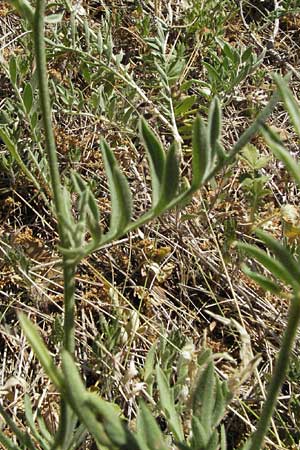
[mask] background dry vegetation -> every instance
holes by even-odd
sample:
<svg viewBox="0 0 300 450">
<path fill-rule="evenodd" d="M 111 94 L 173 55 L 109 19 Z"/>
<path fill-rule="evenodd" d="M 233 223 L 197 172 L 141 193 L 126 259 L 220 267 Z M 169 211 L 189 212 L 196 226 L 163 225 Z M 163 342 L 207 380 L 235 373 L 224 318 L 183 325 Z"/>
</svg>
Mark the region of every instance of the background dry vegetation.
<svg viewBox="0 0 300 450">
<path fill-rule="evenodd" d="M 232 166 L 214 179 L 181 211 L 173 211 L 83 261 L 77 273 L 77 354 L 86 383 L 103 397 L 119 404 L 130 423 L 134 425 L 137 398 L 147 395 L 144 360 L 155 341 L 165 369 L 172 371 L 183 347 L 192 360 L 204 346 L 214 351 L 219 376 L 226 378 L 234 376 L 235 397 L 225 418 L 229 449 L 238 446 L 253 428 L 263 399 L 285 322 L 288 298 L 266 293 L 243 274 L 240 267 L 244 259 L 233 246 L 236 239 L 254 242 L 250 230 L 259 224 L 277 238 L 288 239 L 280 211 L 283 205 L 298 206 L 299 194 L 282 165 L 273 158 L 262 138 L 258 135 Z M 137 128 L 138 115 L 144 115 L 166 145 L 177 135 L 169 125 L 173 120 L 182 139 L 183 176 L 190 177 L 191 127 L 196 114 L 206 118 L 209 101 L 218 94 L 223 108 L 223 145 L 228 149 L 266 103 L 274 89 L 271 74 L 293 72 L 290 86 L 297 98 L 300 87 L 300 14 L 298 1 L 154 0 L 74 1 L 72 6 L 62 0 L 49 5 L 49 13 L 61 14 L 60 20 L 47 26 L 47 37 L 56 45 L 48 45 L 48 65 L 56 140 L 63 175 L 75 168 L 92 187 L 102 214 L 102 226 L 106 228 L 110 207 L 109 196 L 98 139 L 105 136 L 130 182 L 136 215 L 145 210 L 150 200 L 149 174 Z M 46 160 L 33 135 L 39 134 L 37 113 L 34 126 L 27 113 L 23 95 L 27 82 L 35 83 L 35 68 L 30 39 L 25 25 L 7 1 L 0 4 L 0 123 L 9 126 L 27 172 L 0 142 L 0 251 L 0 350 L 1 354 L 0 383 L 3 404 L 20 425 L 23 419 L 23 396 L 27 391 L 35 407 L 39 406 L 50 430 L 56 427 L 58 399 L 27 345 L 18 325 L 16 312 L 22 310 L 43 329 L 43 336 L 55 356 L 58 352 L 62 327 L 62 276 L 56 249 L 55 221 L 49 210 L 49 177 Z M 300 438 L 299 403 L 299 350 L 297 346 L 267 442 L 269 449 L 296 449 Z M 284 109 L 279 104 L 269 122 L 280 135 L 289 150 L 298 155 L 299 145 Z M 13 58 L 17 66 L 17 80 L 11 80 L 10 62 Z M 261 359 L 256 369 L 248 362 L 258 353 Z M 91 39 L 101 29 L 103 43 Z M 298 246 L 296 230 L 289 243 Z M 82 448 L 94 448 L 87 441 Z"/>
</svg>

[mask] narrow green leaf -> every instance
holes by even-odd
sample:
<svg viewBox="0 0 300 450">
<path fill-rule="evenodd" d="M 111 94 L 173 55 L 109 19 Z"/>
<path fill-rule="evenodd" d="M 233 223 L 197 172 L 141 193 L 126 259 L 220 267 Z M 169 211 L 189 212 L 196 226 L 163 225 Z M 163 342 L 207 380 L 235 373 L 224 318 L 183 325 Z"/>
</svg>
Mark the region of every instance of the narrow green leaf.
<svg viewBox="0 0 300 450">
<path fill-rule="evenodd" d="M 10 2 L 14 7 L 20 15 L 20 16 L 28 21 L 30 25 L 33 25 L 35 11 L 34 10 L 30 3 L 26 0 L 10 0 Z"/>
<path fill-rule="evenodd" d="M 220 446 L 220 450 L 227 450 L 227 443 L 226 430 L 224 425 L 222 423 L 221 427 L 221 431 Z"/>
<path fill-rule="evenodd" d="M 172 392 L 166 377 L 164 373 L 158 365 L 156 368 L 156 374 L 157 380 L 160 396 L 160 400 L 161 406 L 166 416 L 167 422 L 170 429 L 174 435 L 175 439 L 179 441 L 183 441 L 184 437 L 181 421 L 180 417 L 176 410 L 173 397 Z"/>
<path fill-rule="evenodd" d="M 140 122 L 140 134 L 145 148 L 147 152 L 149 162 L 151 178 L 152 186 L 152 196 L 153 206 L 154 208 L 159 200 L 160 194 L 160 188 L 163 178 L 165 167 L 165 162 L 166 156 L 163 148 L 161 142 L 144 119 L 142 118 Z"/>
<path fill-rule="evenodd" d="M 76 191 L 79 195 L 80 194 L 86 190 L 87 186 L 87 184 L 83 179 L 80 174 L 74 171 L 72 171 L 71 174 L 71 179 L 74 187 L 75 193 Z"/>
<path fill-rule="evenodd" d="M 14 444 L 11 439 L 9 439 L 0 429 L 0 442 L 5 450 L 21 450 L 21 448 Z"/>
<path fill-rule="evenodd" d="M 282 290 L 280 286 L 272 280 L 259 273 L 251 271 L 249 267 L 243 264 L 242 268 L 243 272 L 250 278 L 265 290 L 271 292 L 275 294 L 279 294 Z"/>
<path fill-rule="evenodd" d="M 202 424 L 209 435 L 212 429 L 213 413 L 216 400 L 215 381 L 214 366 L 212 361 L 210 360 L 204 370 L 200 369 L 200 374 L 192 399 L 192 404 L 193 414 L 200 419 Z"/>
<path fill-rule="evenodd" d="M 27 425 L 28 425 L 34 438 L 37 440 L 44 450 L 50 450 L 50 446 L 41 435 L 40 435 L 34 422 L 32 408 L 29 396 L 26 393 L 24 400 L 24 407 Z"/>
<path fill-rule="evenodd" d="M 79 373 L 73 358 L 66 350 L 63 350 L 62 355 L 62 368 L 64 376 L 65 381 L 64 385 L 66 392 L 67 396 L 72 400 L 72 403 L 79 405 L 77 406 L 82 406 L 87 392 Z"/>
<path fill-rule="evenodd" d="M 261 239 L 269 248 L 274 254 L 281 263 L 289 272 L 293 276 L 296 283 L 300 284 L 300 271 L 299 262 L 295 260 L 287 248 L 282 245 L 279 241 L 275 239 L 269 234 L 261 230 L 257 229 L 255 233 L 259 239 Z"/>
<path fill-rule="evenodd" d="M 295 282 L 294 278 L 286 268 L 277 260 L 271 257 L 265 252 L 256 246 L 238 242 L 237 247 L 245 252 L 246 254 L 255 259 L 260 263 L 276 277 L 278 278 L 288 285 L 295 286 Z"/>
<path fill-rule="evenodd" d="M 199 367 L 203 366 L 209 362 L 209 361 L 212 357 L 212 353 L 211 349 L 207 348 L 203 348 L 199 354 L 197 360 L 198 365 Z"/>
<path fill-rule="evenodd" d="M 275 156 L 284 163 L 284 164 L 296 183 L 300 186 L 300 167 L 299 165 L 289 152 L 284 146 L 281 140 L 278 135 L 267 127 L 263 127 L 261 131 L 267 143 Z"/>
<path fill-rule="evenodd" d="M 217 431 L 215 430 L 212 434 L 210 438 L 206 448 L 205 450 L 218 450 L 219 448 L 219 436 Z"/>
<path fill-rule="evenodd" d="M 45 423 L 45 421 L 43 417 L 39 414 L 38 413 L 37 420 L 37 421 L 40 433 L 45 440 L 50 443 L 52 443 L 54 439 L 54 437 L 52 433 L 51 435 Z"/>
<path fill-rule="evenodd" d="M 191 446 L 187 444 L 180 442 L 182 443 L 176 442 L 176 448 L 177 446 L 179 450 L 191 450 Z M 199 448 L 196 449 L 199 450 Z"/>
<path fill-rule="evenodd" d="M 127 180 L 120 170 L 112 151 L 106 142 L 102 140 L 101 146 L 103 153 L 103 158 L 106 172 L 108 179 L 111 196 L 111 210 L 110 231 L 113 235 L 117 235 L 123 232 L 130 221 L 132 216 L 132 199 L 131 194 Z"/>
<path fill-rule="evenodd" d="M 258 132 L 262 125 L 267 119 L 270 115 L 278 102 L 279 98 L 279 93 L 275 92 L 265 107 L 263 108 L 249 128 L 246 129 L 240 137 L 230 152 L 228 156 L 228 162 L 232 162 L 236 156 L 245 145 L 249 143 L 253 136 Z M 218 164 L 214 169 L 214 173 L 221 167 Z"/>
<path fill-rule="evenodd" d="M 252 443 L 251 436 L 244 444 L 242 448 L 240 449 L 243 450 L 250 450 Z"/>
<path fill-rule="evenodd" d="M 207 62 L 204 61 L 203 64 L 206 68 L 208 73 L 209 78 L 214 81 L 222 81 L 218 72 L 212 65 Z"/>
<path fill-rule="evenodd" d="M 168 150 L 163 178 L 161 186 L 161 193 L 159 201 L 156 207 L 158 211 L 159 210 L 164 210 L 167 206 L 175 197 L 178 190 L 179 184 L 179 175 L 180 177 L 179 162 L 177 149 L 175 143 L 173 143 Z"/>
<path fill-rule="evenodd" d="M 78 449 L 83 447 L 86 442 L 89 433 L 84 423 L 82 423 L 74 430 L 73 437 L 69 444 L 69 449 Z"/>
<path fill-rule="evenodd" d="M 63 350 L 62 355 L 62 366 L 65 382 L 64 390 L 62 392 L 65 402 L 70 405 L 79 418 L 94 437 L 97 442 L 104 446 L 111 447 L 111 441 L 107 436 L 101 423 L 97 419 L 95 415 L 91 410 L 91 409 L 86 403 L 89 394 L 86 390 L 82 381 L 75 363 L 71 355 L 67 351 Z"/>
<path fill-rule="evenodd" d="M 57 23 L 61 22 L 62 18 L 63 18 L 64 12 L 60 13 L 54 14 L 50 14 L 45 17 L 45 23 L 53 24 L 57 24 Z"/>
<path fill-rule="evenodd" d="M 84 403 L 85 407 L 90 409 L 97 418 L 97 420 L 101 422 L 106 433 L 108 437 L 112 443 L 120 448 L 125 447 L 129 438 L 130 432 L 127 430 L 115 411 L 112 404 L 108 402 L 105 402 L 96 395 L 91 393 L 87 394 Z M 138 450 L 138 446 L 134 447 L 133 445 L 132 449 L 136 448 Z"/>
<path fill-rule="evenodd" d="M 86 216 L 88 209 L 88 201 L 90 193 L 88 187 L 86 187 L 86 188 L 81 194 L 79 197 L 78 206 L 78 220 L 79 222 L 82 221 L 84 225 L 85 223 Z"/>
<path fill-rule="evenodd" d="M 22 446 L 22 449 L 24 445 L 27 450 L 36 450 L 34 445 L 28 433 L 21 431 L 18 427 L 15 422 L 5 410 L 1 403 L 0 404 L 0 413 L 2 416 L 4 420 L 11 430 L 14 435 L 15 435 Z"/>
<path fill-rule="evenodd" d="M 209 144 L 207 128 L 206 127 L 203 120 L 198 115 L 194 122 L 193 128 L 192 143 L 193 156 L 192 157 L 192 168 L 193 172 L 191 188 L 193 190 L 199 189 L 204 182 L 207 174 L 211 169 L 211 150 Z"/>
<path fill-rule="evenodd" d="M 137 422 L 137 431 L 139 438 L 143 440 L 150 449 L 161 450 L 166 450 L 167 447 L 164 441 L 163 435 L 157 423 L 152 414 L 147 407 L 144 402 L 140 402 L 138 413 Z"/>
<path fill-rule="evenodd" d="M 10 138 L 8 134 L 4 128 L 0 128 L 0 137 L 6 146 L 10 154 L 17 163 L 27 177 L 41 193 L 42 190 L 38 183 L 36 179 L 28 168 L 27 168 L 19 154 L 18 150 L 16 146 Z"/>
<path fill-rule="evenodd" d="M 93 239 L 97 241 L 100 241 L 102 236 L 102 230 L 100 224 L 100 214 L 98 206 L 95 198 L 93 192 L 89 191 L 87 220 L 87 225 Z"/>
<path fill-rule="evenodd" d="M 88 203 L 88 208 L 90 216 L 92 217 L 94 222 L 99 223 L 100 221 L 100 212 L 97 203 L 96 199 L 93 193 L 90 190 L 89 194 Z"/>
<path fill-rule="evenodd" d="M 9 65 L 9 72 L 10 80 L 13 85 L 16 85 L 17 79 L 17 64 L 15 56 L 13 56 L 10 58 Z"/>
<path fill-rule="evenodd" d="M 180 117 L 186 114 L 191 108 L 197 99 L 197 96 L 193 95 L 192 96 L 188 96 L 186 97 L 176 105 L 174 112 L 175 113 L 175 117 Z"/>
<path fill-rule="evenodd" d="M 32 108 L 33 100 L 33 92 L 32 87 L 30 82 L 26 83 L 23 94 L 23 100 L 27 115 L 28 114 L 29 114 Z"/>
<path fill-rule="evenodd" d="M 205 449 L 209 439 L 209 435 L 207 431 L 202 424 L 199 418 L 194 415 L 192 417 L 192 446 L 193 450 L 204 449 Z"/>
<path fill-rule="evenodd" d="M 207 127 L 208 131 L 208 135 L 210 147 L 213 153 L 213 156 L 216 152 L 216 145 L 219 141 L 221 136 L 221 110 L 220 103 L 217 97 L 216 98 L 215 96 L 210 105 L 208 115 L 208 123 Z"/>
<path fill-rule="evenodd" d="M 157 343 L 154 343 L 151 347 L 147 354 L 144 366 L 144 371 L 143 378 L 144 382 L 148 383 L 152 377 L 154 372 L 155 360 L 155 356 L 157 347 Z"/>
<path fill-rule="evenodd" d="M 215 401 L 214 408 L 212 416 L 212 426 L 217 427 L 224 416 L 226 411 L 226 407 L 228 403 L 229 396 L 228 395 L 224 395 L 224 389 L 225 391 L 223 384 L 215 374 L 216 389 L 215 396 Z M 226 383 L 225 384 L 227 387 Z M 228 392 L 229 394 L 229 389 Z"/>
<path fill-rule="evenodd" d="M 224 164 L 228 157 L 228 156 L 224 148 L 220 142 L 216 142 L 215 145 L 215 150 L 217 158 L 219 163 L 223 163 Z"/>
<path fill-rule="evenodd" d="M 25 335 L 27 339 L 34 351 L 39 361 L 47 374 L 53 383 L 58 389 L 62 389 L 63 384 L 63 380 L 62 375 L 60 371 L 55 365 L 46 346 L 43 341 L 37 329 L 33 324 L 23 313 L 19 313 L 18 317 L 22 328 Z"/>
<path fill-rule="evenodd" d="M 112 403 L 103 400 L 94 393 L 87 393 L 85 400 L 85 404 L 95 415 L 102 424 L 107 435 L 114 445 L 121 449 L 140 450 L 137 440 L 131 431 L 127 428 L 126 423 L 121 420 L 118 413 L 117 414 L 118 407 Z"/>
<path fill-rule="evenodd" d="M 282 97 L 286 108 L 289 114 L 291 120 L 299 137 L 300 137 L 300 107 L 298 103 L 293 95 L 286 82 L 286 81 L 277 74 L 273 74 L 273 78 Z"/>
</svg>

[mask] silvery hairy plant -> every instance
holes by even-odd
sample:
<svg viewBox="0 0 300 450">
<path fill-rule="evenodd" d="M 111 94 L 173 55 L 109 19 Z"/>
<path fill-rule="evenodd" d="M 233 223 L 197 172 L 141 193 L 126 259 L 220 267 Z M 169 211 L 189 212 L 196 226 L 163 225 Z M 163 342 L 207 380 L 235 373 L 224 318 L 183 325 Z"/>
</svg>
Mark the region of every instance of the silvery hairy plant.
<svg viewBox="0 0 300 450">
<path fill-rule="evenodd" d="M 69 450 L 79 448 L 89 432 L 99 449 L 164 450 L 168 445 L 157 423 L 145 403 L 141 403 L 138 414 L 137 431 L 131 432 L 117 413 L 114 405 L 103 400 L 85 388 L 75 361 L 75 277 L 76 269 L 81 260 L 110 242 L 148 222 L 174 207 L 180 207 L 190 200 L 192 195 L 220 171 L 233 162 L 237 154 L 253 136 L 270 114 L 279 98 L 276 92 L 254 122 L 243 134 L 228 153 L 221 144 L 222 119 L 219 101 L 216 97 L 210 105 L 207 123 L 199 116 L 194 121 L 192 139 L 192 181 L 188 183 L 180 179 L 179 149 L 175 140 L 166 151 L 158 137 L 142 117 L 139 123 L 139 135 L 148 156 L 152 187 L 152 205 L 140 218 L 132 219 L 132 196 L 128 182 L 121 170 L 110 146 L 102 139 L 100 143 L 111 198 L 111 210 L 109 230 L 104 233 L 100 226 L 100 215 L 96 199 L 88 184 L 76 173 L 72 173 L 70 182 L 63 185 L 60 173 L 51 118 L 51 110 L 48 86 L 44 31 L 46 0 L 36 0 L 35 10 L 27 0 L 11 0 L 12 4 L 27 22 L 33 36 L 38 84 L 38 92 L 43 128 L 44 144 L 47 156 L 52 190 L 52 209 L 56 217 L 59 236 L 59 250 L 61 254 L 64 280 L 64 322 L 61 355 L 62 366 L 58 367 L 53 360 L 37 329 L 25 315 L 19 314 L 20 324 L 41 365 L 61 397 L 61 408 L 57 432 L 52 437 L 41 416 L 35 419 L 29 398 L 25 397 L 25 412 L 27 431 L 21 430 L 0 404 L 0 412 L 16 439 L 11 439 L 0 430 L 0 442 L 9 450 L 41 448 L 45 450 Z M 225 430 L 217 431 L 229 399 L 226 384 L 220 382 L 215 374 L 212 362 L 209 357 L 205 362 L 192 396 L 192 426 L 190 436 L 185 440 L 180 417 L 176 411 L 171 389 L 163 372 L 157 367 L 156 375 L 160 396 L 160 403 L 176 445 L 181 449 L 209 450 L 226 449 Z M 72 214 L 70 184 L 78 199 L 78 218 Z M 0 136 L 10 151 L 11 147 L 8 130 L 5 126 L 0 129 Z M 29 97 L 31 88 L 27 88 Z"/>
</svg>

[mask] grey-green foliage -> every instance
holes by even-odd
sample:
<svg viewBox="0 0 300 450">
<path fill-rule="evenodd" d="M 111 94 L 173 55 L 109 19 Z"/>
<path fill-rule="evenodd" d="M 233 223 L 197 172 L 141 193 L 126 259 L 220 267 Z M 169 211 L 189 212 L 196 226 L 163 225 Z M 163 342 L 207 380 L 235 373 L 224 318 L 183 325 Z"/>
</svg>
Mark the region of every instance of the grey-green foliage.
<svg viewBox="0 0 300 450">
<path fill-rule="evenodd" d="M 110 449 L 152 450 L 168 448 L 168 444 L 154 417 L 153 413 L 145 403 L 141 402 L 138 411 L 138 416 L 136 432 L 131 432 L 126 423 L 120 416 L 120 411 L 117 405 L 102 400 L 97 395 L 86 390 L 72 356 L 66 351 L 62 351 L 62 369 L 58 369 L 41 339 L 36 329 L 27 317 L 21 315 L 20 320 L 26 336 L 39 359 L 46 373 L 62 396 L 71 407 L 84 426 L 94 438 L 98 445 L 102 445 Z M 174 395 L 178 381 L 171 388 L 169 377 L 157 361 L 156 369 L 152 366 L 151 372 L 157 382 L 160 400 L 159 407 L 165 418 L 168 430 L 178 448 L 189 448 L 193 450 L 214 450 L 226 448 L 224 430 L 219 426 L 231 397 L 226 382 L 221 382 L 214 369 L 211 351 L 206 350 L 198 359 L 198 369 L 185 397 L 187 398 L 184 410 L 186 415 L 188 411 L 191 418 L 187 438 L 183 431 L 183 418 L 179 411 L 178 398 Z M 26 398 L 25 412 L 28 425 L 31 431 L 30 435 L 20 433 L 4 410 L 0 410 L 12 430 L 19 433 L 19 437 L 28 449 L 33 448 L 32 438 L 36 440 L 44 450 L 53 448 L 53 440 L 41 426 L 42 420 L 37 426 L 33 420 L 32 409 L 28 398 Z M 192 358 L 185 358 L 185 366 L 193 364 Z M 77 448 L 77 443 L 73 443 L 65 448 Z M 82 424 L 77 435 L 83 435 Z M 188 386 L 189 380 L 187 376 L 185 380 Z M 181 349 L 186 352 L 186 346 Z M 158 350 L 156 344 L 153 349 Z"/>
<path fill-rule="evenodd" d="M 280 390 L 286 376 L 293 347 L 295 342 L 297 330 L 299 326 L 300 318 L 300 255 L 293 255 L 289 248 L 269 234 L 261 230 L 255 230 L 256 236 L 266 248 L 266 251 L 255 245 L 244 243 L 238 243 L 238 247 L 250 257 L 259 262 L 265 270 L 264 274 L 258 273 L 251 270 L 245 265 L 244 269 L 246 274 L 265 289 L 277 293 L 284 287 L 289 289 L 291 293 L 287 326 L 283 336 L 279 353 L 269 387 L 266 400 L 257 424 L 257 430 L 245 445 L 243 450 L 261 450 L 277 401 Z M 262 131 L 267 142 L 275 156 L 283 162 L 293 181 L 300 186 L 300 163 L 294 159 L 285 147 L 277 134 L 265 126 Z M 300 138 L 300 107 L 290 90 L 285 80 L 281 79 L 278 75 L 274 75 L 275 81 L 296 132 Z"/>
<path fill-rule="evenodd" d="M 257 56 L 251 47 L 238 49 L 221 39 L 217 38 L 216 41 L 219 47 L 221 55 L 218 55 L 216 51 L 212 51 L 209 58 L 209 62 L 204 60 L 203 64 L 206 68 L 208 79 L 207 87 L 211 91 L 212 95 L 220 95 L 223 100 L 227 95 L 232 95 L 237 86 L 245 80 L 250 74 L 254 72 L 263 61 L 265 53 L 264 51 L 259 55 Z"/>
<path fill-rule="evenodd" d="M 214 99 L 209 110 L 207 124 L 200 118 L 195 118 L 192 147 L 192 164 L 193 172 L 191 185 L 182 182 L 180 178 L 178 138 L 175 134 L 176 124 L 173 116 L 171 126 L 175 139 L 168 149 L 163 148 L 161 141 L 143 118 L 139 122 L 140 136 L 148 157 L 152 182 L 152 205 L 140 218 L 133 219 L 130 187 L 110 146 L 104 140 L 100 142 L 111 199 L 111 214 L 109 230 L 104 233 L 100 226 L 100 215 L 96 199 L 88 184 L 75 172 L 63 184 L 60 176 L 51 117 L 51 107 L 46 70 L 46 52 L 44 34 L 45 0 L 37 0 L 35 12 L 25 0 L 15 0 L 13 3 L 32 29 L 37 65 L 38 102 L 40 106 L 48 160 L 50 182 L 53 193 L 53 211 L 57 217 L 64 278 L 64 310 L 63 345 L 61 351 L 62 367 L 56 365 L 38 331 L 28 318 L 20 314 L 20 323 L 28 341 L 47 375 L 54 385 L 61 398 L 61 408 L 57 433 L 51 437 L 47 431 L 44 423 L 40 418 L 34 422 L 29 401 L 25 402 L 27 424 L 31 432 L 21 431 L 1 406 L 0 412 L 18 441 L 18 446 L 1 431 L 0 440 L 8 448 L 15 449 L 19 448 L 33 450 L 37 441 L 43 449 L 72 450 L 78 447 L 87 431 L 92 435 L 99 449 L 153 450 L 169 446 L 147 407 L 142 404 L 139 411 L 137 433 L 131 432 L 120 417 L 118 408 L 85 388 L 74 358 L 75 342 L 75 268 L 82 258 L 131 230 L 135 229 L 173 207 L 183 204 L 221 169 L 233 162 L 236 155 L 258 130 L 262 122 L 268 117 L 277 101 L 276 93 L 256 120 L 229 151 L 225 152 L 221 142 L 221 111 L 218 99 Z M 166 419 L 170 433 L 179 448 L 196 448 L 199 437 L 203 450 L 226 449 L 224 430 L 218 428 L 228 400 L 226 385 L 216 377 L 211 361 L 206 359 L 195 388 L 191 393 L 192 428 L 188 437 L 184 435 L 181 413 L 178 409 L 176 391 L 171 385 L 167 375 L 158 365 L 155 374 L 148 370 L 148 377 L 155 376 L 160 394 L 160 408 Z M 28 168 L 18 153 L 17 143 L 11 143 L 9 127 L 4 125 L 1 129 L 1 135 L 9 151 L 24 172 L 29 178 Z M 113 45 L 106 44 L 107 58 L 120 68 L 119 76 L 143 97 L 143 93 L 134 83 L 113 53 Z M 22 100 L 25 113 L 29 115 L 34 102 L 33 89 L 26 83 Z M 10 70 L 12 84 L 16 82 L 17 74 L 12 60 Z M 73 215 L 72 192 L 77 194 L 77 215 Z M 76 30 L 71 29 L 72 51 L 76 50 Z M 185 368 L 182 362 L 179 368 L 181 384 L 184 379 Z M 165 125 L 168 121 L 157 109 L 159 117 Z M 148 368 L 154 361 L 153 352 Z M 154 431 L 150 435 L 148 426 Z"/>
<path fill-rule="evenodd" d="M 250 222 L 253 224 L 255 220 L 255 216 L 262 200 L 266 196 L 271 192 L 266 186 L 270 178 L 270 177 L 261 173 L 261 169 L 265 168 L 265 167 L 270 159 L 270 157 L 266 156 L 261 156 L 257 148 L 253 144 L 248 144 L 243 150 L 240 157 L 246 164 L 248 168 L 247 172 L 241 176 L 241 186 L 245 191 L 250 200 L 251 205 L 250 216 Z"/>
</svg>

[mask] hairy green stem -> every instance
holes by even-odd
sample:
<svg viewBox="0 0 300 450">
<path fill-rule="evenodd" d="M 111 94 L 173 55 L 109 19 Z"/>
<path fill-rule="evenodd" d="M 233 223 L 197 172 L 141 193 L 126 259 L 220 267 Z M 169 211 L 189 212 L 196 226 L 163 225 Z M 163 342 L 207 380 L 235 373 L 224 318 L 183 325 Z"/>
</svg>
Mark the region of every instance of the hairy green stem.
<svg viewBox="0 0 300 450">
<path fill-rule="evenodd" d="M 66 213 L 63 202 L 62 191 L 56 148 L 53 130 L 52 126 L 50 98 L 47 77 L 46 54 L 44 38 L 44 28 L 45 0 L 38 0 L 37 2 L 34 23 L 34 39 L 36 59 L 39 90 L 39 96 L 45 135 L 46 148 L 49 164 L 55 209 L 58 219 L 58 228 L 61 246 L 65 248 L 68 247 L 68 240 L 63 228 L 61 220 Z M 65 334 L 64 339 L 64 348 L 72 354 L 74 351 L 74 288 L 75 266 L 68 266 L 64 258 L 64 304 L 65 308 L 64 327 Z"/>
<path fill-rule="evenodd" d="M 36 4 L 36 9 L 34 18 L 33 31 L 35 49 L 36 67 L 39 91 L 39 98 L 42 115 L 42 119 L 45 135 L 46 149 L 49 162 L 49 166 L 51 179 L 51 183 L 53 191 L 55 208 L 58 216 L 62 213 L 61 181 L 59 172 L 55 141 L 52 125 L 50 99 L 48 85 L 46 65 L 46 54 L 44 38 L 44 26 L 45 4 L 45 0 L 38 0 Z M 63 240 L 63 233 L 60 229 L 60 239 Z"/>
<path fill-rule="evenodd" d="M 289 310 L 288 321 L 286 330 L 284 334 L 278 358 L 268 391 L 266 400 L 263 406 L 262 412 L 257 427 L 257 429 L 252 438 L 249 450 L 261 450 L 263 447 L 263 442 L 268 430 L 269 426 L 277 401 L 280 390 L 286 376 L 295 339 L 300 320 L 300 291 L 298 291 L 293 298 Z"/>
<path fill-rule="evenodd" d="M 63 263 L 64 285 L 64 315 L 65 313 L 64 322 L 64 339 L 63 346 L 69 353 L 74 354 L 75 348 L 75 268 L 77 268 L 73 265 L 68 265 L 65 257 Z"/>
<path fill-rule="evenodd" d="M 46 4 L 45 0 L 37 0 L 33 26 L 33 30 L 37 73 L 40 105 L 45 136 L 46 149 L 48 158 L 55 210 L 58 220 L 58 229 L 61 247 L 68 247 L 68 239 L 64 231 L 62 224 L 62 219 L 68 211 L 65 211 L 62 193 L 62 188 L 57 156 L 55 141 L 52 125 L 51 115 L 52 115 L 49 92 L 47 74 L 46 53 L 44 35 L 45 21 L 44 22 Z M 75 265 L 68 265 L 64 256 L 63 261 L 64 291 L 64 334 L 63 345 L 64 349 L 73 354 L 75 349 L 75 331 L 74 327 L 75 305 Z M 68 443 L 72 434 L 73 413 L 70 407 L 62 399 L 61 404 L 61 411 L 59 427 L 55 442 L 55 448 L 68 448 Z"/>
</svg>

